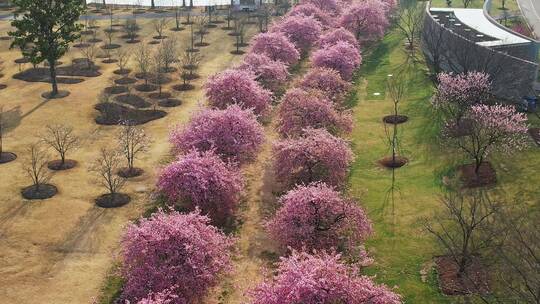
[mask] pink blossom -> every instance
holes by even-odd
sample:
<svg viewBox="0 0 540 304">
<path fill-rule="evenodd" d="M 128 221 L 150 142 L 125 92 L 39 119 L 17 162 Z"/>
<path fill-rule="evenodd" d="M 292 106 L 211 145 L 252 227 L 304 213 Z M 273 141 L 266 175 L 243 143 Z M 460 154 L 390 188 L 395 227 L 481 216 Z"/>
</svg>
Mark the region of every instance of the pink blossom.
<svg viewBox="0 0 540 304">
<path fill-rule="evenodd" d="M 138 223 L 129 225 L 121 240 L 123 261 L 122 271 L 126 281 L 123 290 L 123 298 L 130 301 L 144 303 L 164 303 L 185 304 L 192 303 L 206 293 L 208 289 L 216 284 L 221 273 L 230 270 L 230 250 L 232 246 L 232 240 L 224 235 L 216 228 L 208 225 L 210 219 L 197 213 L 183 214 L 172 210 L 169 214 L 159 210 L 149 218 L 141 218 Z"/>
<path fill-rule="evenodd" d="M 290 16 L 296 16 L 300 15 L 312 17 L 319 21 L 324 28 L 327 28 L 333 26 L 335 22 L 334 17 L 319 8 L 313 4 L 307 3 L 306 4 L 302 4 L 294 6 L 292 10 L 287 14 Z"/>
<path fill-rule="evenodd" d="M 282 32 L 296 47 L 296 48 L 305 52 L 319 39 L 322 31 L 322 24 L 313 17 L 300 14 L 298 15 L 290 15 L 283 19 L 272 27 L 271 32 Z"/>
<path fill-rule="evenodd" d="M 361 57 L 358 49 L 346 42 L 342 41 L 338 41 L 335 45 L 318 50 L 313 53 L 311 59 L 314 67 L 324 67 L 333 69 L 339 72 L 343 79 L 349 81 L 352 79 L 352 75 L 354 71 L 361 63 Z"/>
<path fill-rule="evenodd" d="M 278 112 L 278 131 L 284 136 L 298 136 L 307 128 L 323 128 L 327 130 L 332 134 L 347 133 L 352 130 L 352 120 L 351 116 L 345 113 L 340 113 L 336 111 L 332 102 L 326 98 L 318 91 L 312 91 L 308 92 L 301 89 L 295 88 L 288 91 L 283 97 L 280 104 Z"/>
<path fill-rule="evenodd" d="M 250 53 L 264 54 L 271 58 L 272 60 L 281 61 L 289 65 L 293 65 L 297 63 L 300 58 L 299 52 L 291 41 L 282 33 L 276 32 L 270 33 L 262 33 L 255 36 L 252 41 Z"/>
<path fill-rule="evenodd" d="M 306 73 L 298 85 L 307 90 L 311 89 L 318 90 L 327 96 L 326 97 L 332 101 L 337 105 L 342 105 L 346 95 L 350 89 L 350 84 L 342 79 L 339 73 L 335 70 L 327 68 L 313 68 Z"/>
<path fill-rule="evenodd" d="M 338 11 L 338 4 L 336 0 L 302 0 L 299 5 L 309 4 L 313 5 L 317 7 L 322 11 L 328 12 L 331 13 L 337 13 Z"/>
<path fill-rule="evenodd" d="M 206 93 L 210 106 L 221 109 L 224 109 L 230 105 L 236 104 L 245 109 L 252 109 L 256 115 L 266 115 L 269 109 L 272 98 L 272 92 L 262 88 L 257 82 L 254 75 L 249 72 L 241 70 L 235 70 L 229 69 L 208 78 L 208 80 L 205 85 Z"/>
<path fill-rule="evenodd" d="M 401 304 L 401 297 L 393 292 L 383 285 L 376 285 L 369 277 L 359 275 L 358 270 L 341 262 L 340 255 L 326 252 L 311 254 L 294 252 L 290 257 L 281 259 L 277 272 L 273 279 L 262 283 L 251 292 L 252 299 L 251 304 L 289 304 L 293 303 L 312 304 L 333 304 L 337 303 L 358 304 Z"/>
<path fill-rule="evenodd" d="M 177 151 L 183 152 L 187 152 L 193 149 L 200 151 L 207 151 L 212 150 L 226 161 L 230 161 L 242 163 L 253 160 L 260 147 L 264 140 L 264 131 L 251 110 L 242 110 L 238 105 L 232 105 L 224 110 L 210 109 L 204 109 L 195 114 L 187 125 L 182 129 L 176 129 L 172 131 L 170 138 L 171 142 Z"/>
<path fill-rule="evenodd" d="M 336 44 L 337 42 L 342 41 L 347 42 L 355 47 L 359 48 L 359 44 L 358 41 L 352 33 L 342 27 L 341 27 L 328 31 L 322 35 L 317 43 L 319 47 L 323 48 L 331 46 Z"/>
<path fill-rule="evenodd" d="M 207 214 L 215 224 L 223 224 L 233 212 L 238 201 L 240 193 L 243 187 L 243 183 L 241 175 L 237 168 L 232 165 L 226 164 L 215 154 L 211 151 L 202 152 L 192 151 L 182 156 L 178 160 L 170 164 L 160 171 L 157 183 L 157 188 L 168 200 L 172 204 L 177 204 L 189 210 L 193 210 L 197 207 L 200 208 L 203 214 Z"/>
<path fill-rule="evenodd" d="M 353 159 L 353 154 L 346 142 L 342 139 L 333 136 L 325 130 L 321 129 L 306 129 L 302 137 L 293 139 L 285 139 L 278 142 L 274 145 L 274 164 L 277 180 L 287 186 L 293 186 L 297 184 L 308 184 L 312 182 L 321 181 L 333 186 L 341 186 L 345 181 L 349 166 Z"/>
<path fill-rule="evenodd" d="M 358 40 L 375 40 L 381 38 L 384 34 L 385 30 L 390 25 L 386 14 L 389 6 L 378 0 L 366 0 L 364 1 L 356 2 L 345 11 L 341 17 L 340 24 L 354 34 Z"/>
<path fill-rule="evenodd" d="M 357 206 L 357 202 L 342 198 L 339 192 L 323 183 L 317 183 L 307 186 L 300 186 L 290 191 L 280 198 L 280 208 L 272 219 L 268 222 L 267 227 L 272 237 L 285 249 L 289 247 L 299 250 L 332 249 L 340 249 L 347 251 L 359 246 L 372 231 L 372 226 L 363 209 Z"/>
<path fill-rule="evenodd" d="M 275 92 L 282 88 L 290 75 L 287 69 L 287 65 L 280 61 L 273 60 L 264 54 L 249 53 L 244 57 L 243 62 L 238 68 L 239 69 L 248 71 L 256 76 L 256 80 L 265 88 Z"/>
</svg>

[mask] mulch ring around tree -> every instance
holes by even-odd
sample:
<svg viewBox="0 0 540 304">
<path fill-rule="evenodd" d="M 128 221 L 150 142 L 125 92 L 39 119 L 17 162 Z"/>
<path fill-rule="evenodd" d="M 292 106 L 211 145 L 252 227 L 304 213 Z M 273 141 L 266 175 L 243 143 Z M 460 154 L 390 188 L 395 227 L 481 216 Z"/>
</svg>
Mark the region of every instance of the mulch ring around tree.
<svg viewBox="0 0 540 304">
<path fill-rule="evenodd" d="M 128 89 L 126 86 L 110 86 L 112 87 L 107 87 L 104 89 L 104 93 L 112 95 L 115 95 L 125 93 L 129 90 Z"/>
<path fill-rule="evenodd" d="M 165 75 L 161 74 L 160 76 L 156 76 L 154 75 L 150 76 L 149 81 L 150 83 L 158 85 L 161 84 L 161 85 L 170 83 L 172 80 L 171 78 Z"/>
<path fill-rule="evenodd" d="M 55 160 L 48 162 L 47 167 L 51 170 L 57 171 L 66 170 L 74 168 L 77 164 L 77 161 L 69 159 L 66 159 L 63 164 L 62 164 L 61 160 Z"/>
<path fill-rule="evenodd" d="M 234 50 L 230 52 L 231 54 L 236 55 L 241 55 L 245 54 L 245 51 L 239 50 Z"/>
<path fill-rule="evenodd" d="M 48 68 L 33 68 L 14 74 L 13 77 L 15 79 L 24 81 L 29 82 L 44 82 L 49 83 L 51 82 L 50 73 Z M 80 83 L 85 80 L 81 78 L 57 77 L 57 82 L 63 84 L 75 84 Z"/>
<path fill-rule="evenodd" d="M 111 193 L 102 195 L 95 199 L 95 202 L 97 206 L 104 208 L 114 208 L 121 207 L 129 203 L 131 200 L 130 196 L 126 194 L 120 193 L 109 194 Z"/>
<path fill-rule="evenodd" d="M 21 58 L 18 58 L 14 60 L 15 63 L 20 64 L 25 64 L 30 62 L 30 59 L 25 57 Z"/>
<path fill-rule="evenodd" d="M 153 92 L 155 93 L 150 93 L 148 96 L 149 98 L 157 100 L 162 99 L 166 99 L 171 97 L 172 95 L 171 93 L 167 92 Z"/>
<path fill-rule="evenodd" d="M 154 38 L 152 39 L 158 40 L 162 40 L 167 38 L 167 36 L 155 36 L 151 38 Z"/>
<path fill-rule="evenodd" d="M 540 128 L 530 128 L 529 130 L 528 128 L 528 132 L 537 145 L 539 145 L 540 147 Z"/>
<path fill-rule="evenodd" d="M 199 47 L 205 47 L 210 45 L 209 43 L 205 42 L 197 42 L 199 43 L 195 43 L 194 46 Z"/>
<path fill-rule="evenodd" d="M 0 164 L 2 164 L 10 162 L 16 159 L 17 157 L 18 156 L 14 153 L 10 152 L 2 152 L 0 155 Z"/>
<path fill-rule="evenodd" d="M 60 90 L 55 94 L 53 96 L 52 91 L 42 93 L 41 96 L 42 98 L 49 99 L 61 99 L 66 97 L 70 95 L 70 92 L 65 90 Z"/>
<path fill-rule="evenodd" d="M 190 80 L 194 80 L 200 78 L 200 77 L 201 76 L 196 73 L 187 73 L 189 74 L 182 75 L 181 78 L 183 79 Z"/>
<path fill-rule="evenodd" d="M 168 99 L 160 100 L 158 103 L 159 106 L 164 107 L 174 107 L 179 106 L 182 104 L 181 100 L 172 98 L 166 98 Z"/>
<path fill-rule="evenodd" d="M 188 84 L 181 84 L 177 85 L 174 85 L 172 88 L 173 90 L 178 91 L 186 91 L 193 90 L 195 88 L 194 85 Z"/>
<path fill-rule="evenodd" d="M 175 28 L 171 28 L 170 31 L 177 32 L 185 30 L 185 28 L 183 27 L 178 27 L 180 28 L 173 27 Z"/>
<path fill-rule="evenodd" d="M 134 78 L 128 77 L 121 77 L 123 78 L 115 79 L 114 82 L 119 85 L 133 84 L 137 82 L 138 81 Z"/>
<path fill-rule="evenodd" d="M 102 63 L 106 64 L 110 64 L 118 62 L 118 60 L 117 59 L 109 58 L 102 61 Z"/>
<path fill-rule="evenodd" d="M 39 187 L 35 185 L 30 186 L 22 189 L 21 191 L 21 195 L 26 199 L 32 200 L 43 199 L 51 198 L 52 197 L 58 193 L 58 190 L 56 186 L 49 184 L 40 184 Z"/>
<path fill-rule="evenodd" d="M 113 73 L 117 75 L 126 75 L 130 74 L 132 70 L 130 69 L 116 69 L 118 70 L 114 70 Z"/>
<path fill-rule="evenodd" d="M 102 125 L 118 125 L 120 122 L 128 120 L 133 122 L 134 125 L 139 125 L 158 119 L 165 117 L 167 114 L 167 112 L 160 110 L 141 110 L 132 108 L 118 104 L 108 102 L 110 103 L 100 103 L 95 106 L 95 109 L 101 113 L 95 118 L 95 123 Z"/>
<path fill-rule="evenodd" d="M 136 108 L 147 108 L 151 106 L 151 103 L 148 102 L 144 100 L 144 98 L 131 94 L 123 94 L 125 95 L 120 95 L 115 97 L 115 101 L 121 103 L 130 105 Z"/>
<path fill-rule="evenodd" d="M 389 157 L 385 157 L 378 161 L 381 165 L 387 168 L 399 168 L 407 164 L 408 160 L 407 158 L 399 156 L 395 156 L 393 159 L 392 156 L 387 156 Z"/>
<path fill-rule="evenodd" d="M 471 134 L 473 126 L 473 121 L 469 119 L 462 119 L 458 125 L 453 125 L 446 128 L 446 133 L 451 137 L 457 138 L 469 135 Z"/>
<path fill-rule="evenodd" d="M 117 49 L 121 47 L 121 45 L 113 43 L 109 44 L 106 44 L 102 46 L 101 47 L 101 48 L 106 50 Z"/>
<path fill-rule="evenodd" d="M 156 45 L 161 43 L 161 41 L 157 40 L 153 40 L 147 43 L 151 45 Z"/>
<path fill-rule="evenodd" d="M 135 168 L 122 167 L 124 168 L 120 168 L 117 173 L 120 177 L 127 178 L 131 178 L 141 176 L 144 172 L 144 170 L 143 169 L 134 167 Z"/>
<path fill-rule="evenodd" d="M 487 272 L 478 258 L 474 258 L 470 265 L 467 267 L 465 275 L 462 277 L 458 277 L 458 273 L 459 267 L 455 261 L 449 256 L 440 256 L 435 258 L 435 263 L 438 275 L 438 279 L 441 290 L 445 295 L 455 295 L 478 294 L 486 294 L 489 290 L 489 280 Z"/>
<path fill-rule="evenodd" d="M 383 117 L 383 122 L 389 124 L 400 124 L 405 122 L 408 121 L 408 117 L 404 115 L 388 115 Z"/>
<path fill-rule="evenodd" d="M 125 43 L 128 44 L 136 44 L 141 42 L 141 40 L 135 39 L 128 39 L 130 40 L 126 40 Z"/>
<path fill-rule="evenodd" d="M 94 43 L 92 44 L 101 42 L 104 40 L 97 38 L 93 38 L 88 40 L 89 43 Z"/>
<path fill-rule="evenodd" d="M 140 84 L 135 86 L 135 90 L 139 91 L 140 92 L 151 92 L 156 90 L 159 88 L 155 85 L 151 84 Z"/>
<path fill-rule="evenodd" d="M 76 43 L 78 44 L 74 44 L 73 47 L 78 48 L 86 48 L 90 46 L 90 43 Z"/>
<path fill-rule="evenodd" d="M 489 162 L 483 162 L 480 167 L 477 174 L 475 171 L 475 165 L 473 164 L 462 165 L 458 167 L 458 171 L 460 175 L 460 178 L 463 183 L 463 188 L 471 188 L 488 186 L 493 185 L 497 183 L 496 171 Z"/>
<path fill-rule="evenodd" d="M 7 88 L 7 85 L 5 84 L 0 84 L 0 90 L 3 90 Z"/>
</svg>

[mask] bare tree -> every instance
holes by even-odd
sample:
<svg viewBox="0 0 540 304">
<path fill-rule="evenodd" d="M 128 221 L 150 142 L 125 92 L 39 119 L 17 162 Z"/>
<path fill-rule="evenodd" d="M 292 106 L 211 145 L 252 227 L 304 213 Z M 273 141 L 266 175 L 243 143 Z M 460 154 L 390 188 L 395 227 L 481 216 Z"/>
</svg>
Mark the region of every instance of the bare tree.
<svg viewBox="0 0 540 304">
<path fill-rule="evenodd" d="M 201 16 L 196 16 L 195 20 L 196 32 L 199 38 L 199 43 L 198 41 L 197 46 L 203 46 L 207 45 L 204 42 L 204 38 L 208 32 L 207 28 L 208 24 L 208 17 L 205 15 L 199 15 Z"/>
<path fill-rule="evenodd" d="M 424 3 L 415 0 L 407 5 L 402 5 L 398 12 L 397 17 L 398 20 L 396 24 L 402 34 L 406 37 L 408 46 L 407 47 L 410 51 L 414 52 L 416 43 L 420 37 L 422 30 L 423 20 L 425 12 L 424 9 Z"/>
<path fill-rule="evenodd" d="M 185 29 L 181 26 L 181 15 L 180 10 L 181 10 L 180 6 L 176 5 L 174 11 L 175 9 L 175 27 L 171 30 L 177 31 L 181 31 Z"/>
<path fill-rule="evenodd" d="M 74 134 L 73 127 L 65 125 L 59 124 L 55 124 L 53 125 L 47 125 L 46 132 L 42 136 L 42 140 L 59 154 L 60 158 L 60 163 L 54 166 L 48 165 L 52 169 L 59 170 L 68 169 L 73 167 L 75 163 L 72 161 L 66 163 L 66 154 L 80 146 L 80 141 L 79 137 Z"/>
<path fill-rule="evenodd" d="M 119 69 L 118 68 L 118 73 L 122 74 L 126 74 L 130 71 L 126 68 L 131 58 L 131 54 L 127 51 L 122 49 L 118 50 L 117 49 L 116 55 L 117 59 L 117 63 L 116 63 Z"/>
<path fill-rule="evenodd" d="M 3 106 L 0 106 L 0 162 L 2 161 L 4 152 L 3 149 L 3 142 L 4 134 L 6 127 L 5 125 L 4 110 Z"/>
<path fill-rule="evenodd" d="M 128 39 L 128 43 L 134 43 L 138 41 L 136 40 L 138 33 L 140 30 L 140 26 L 137 24 L 136 19 L 126 19 L 125 23 L 124 30 Z"/>
<path fill-rule="evenodd" d="M 127 167 L 125 170 L 121 170 L 123 176 L 127 178 L 137 176 L 141 174 L 142 170 L 134 166 L 134 161 L 138 158 L 140 154 L 148 151 L 150 140 L 149 136 L 145 133 L 144 129 L 135 125 L 128 121 L 121 122 L 121 128 L 118 133 L 117 137 L 120 150 L 123 154 L 127 162 Z"/>
<path fill-rule="evenodd" d="M 432 219 L 426 220 L 424 225 L 427 231 L 433 235 L 443 249 L 446 255 L 457 267 L 457 277 L 460 281 L 464 292 L 468 293 L 481 290 L 485 290 L 486 286 L 477 286 L 473 277 L 478 276 L 470 270 L 475 262 L 477 264 L 483 253 L 498 246 L 497 237 L 500 232 L 493 229 L 496 215 L 501 208 L 501 204 L 492 200 L 486 191 L 480 190 L 476 191 L 449 193 L 440 199 L 441 207 Z M 472 286 L 476 290 L 467 290 L 467 286 Z"/>
<path fill-rule="evenodd" d="M 112 41 L 114 36 L 114 32 L 106 29 L 104 32 L 104 33 L 107 38 L 108 44 L 107 43 L 104 47 L 104 49 L 110 48 L 113 44 Z"/>
<path fill-rule="evenodd" d="M 149 49 L 143 44 L 137 49 L 137 50 L 135 54 L 135 60 L 137 64 L 139 72 L 141 75 L 145 80 L 145 84 L 148 85 L 148 82 L 149 74 L 152 64 L 151 54 Z"/>
<path fill-rule="evenodd" d="M 202 59 L 202 55 L 198 53 L 189 52 L 185 52 L 183 57 L 181 58 L 180 63 L 182 72 L 181 73 L 181 77 L 185 84 L 192 80 L 198 76 L 194 73 L 198 68 Z"/>
<path fill-rule="evenodd" d="M 90 44 L 88 47 L 84 48 L 81 49 L 81 53 L 82 53 L 86 60 L 87 69 L 91 69 L 93 65 L 93 63 L 98 51 L 95 45 L 94 44 Z"/>
<path fill-rule="evenodd" d="M 162 85 L 164 81 L 165 77 L 163 71 L 164 73 L 164 58 L 163 56 L 164 52 L 162 51 L 162 47 L 160 44 L 160 48 L 154 53 L 152 60 L 152 64 L 153 76 L 155 82 L 158 86 L 159 97 L 160 96 L 162 95 Z"/>
<path fill-rule="evenodd" d="M 107 190 L 109 196 L 114 197 L 125 186 L 126 179 L 116 174 L 120 168 L 121 158 L 121 154 L 119 151 L 110 149 L 102 148 L 99 155 L 91 167 L 90 170 L 96 174 L 98 178 L 98 182 Z"/>
<path fill-rule="evenodd" d="M 26 158 L 23 163 L 23 169 L 32 182 L 31 186 L 25 188 L 22 193 L 25 198 L 32 199 L 39 199 L 51 197 L 56 193 L 56 188 L 48 184 L 52 177 L 52 173 L 47 168 L 49 160 L 49 156 L 47 152 L 43 147 L 40 142 L 30 144 L 26 150 Z M 51 194 L 51 188 L 54 189 Z"/>
<path fill-rule="evenodd" d="M 445 50 L 444 45 L 444 31 L 438 28 L 432 24 L 427 24 L 429 25 L 422 28 L 422 37 L 421 41 L 423 50 L 428 62 L 432 68 L 435 75 L 441 72 L 441 65 L 445 57 L 444 54 Z"/>
<path fill-rule="evenodd" d="M 169 20 L 165 18 L 159 18 L 161 19 L 157 19 L 152 22 L 153 27 L 157 34 L 158 35 L 153 38 L 158 39 L 163 39 L 167 37 L 163 35 L 163 33 L 166 27 L 169 22 Z"/>
<path fill-rule="evenodd" d="M 171 66 L 178 60 L 178 44 L 176 38 L 171 38 L 161 44 L 158 50 L 160 54 L 163 64 L 163 71 L 166 73 L 174 71 Z"/>
</svg>

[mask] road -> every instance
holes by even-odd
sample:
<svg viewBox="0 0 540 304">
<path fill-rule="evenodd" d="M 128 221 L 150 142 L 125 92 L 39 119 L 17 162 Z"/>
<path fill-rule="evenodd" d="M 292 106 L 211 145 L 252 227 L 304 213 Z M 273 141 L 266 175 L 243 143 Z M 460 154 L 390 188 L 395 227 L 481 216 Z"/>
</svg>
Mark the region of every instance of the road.
<svg viewBox="0 0 540 304">
<path fill-rule="evenodd" d="M 534 31 L 537 38 L 540 39 L 540 0 L 517 0 L 523 14 Z"/>
</svg>

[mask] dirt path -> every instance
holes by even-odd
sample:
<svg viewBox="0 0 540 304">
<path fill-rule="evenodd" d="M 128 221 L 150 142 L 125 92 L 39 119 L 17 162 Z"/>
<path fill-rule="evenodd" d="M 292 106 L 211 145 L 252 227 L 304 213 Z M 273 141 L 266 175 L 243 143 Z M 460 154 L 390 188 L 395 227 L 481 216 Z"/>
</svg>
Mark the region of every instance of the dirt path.
<svg viewBox="0 0 540 304">
<path fill-rule="evenodd" d="M 110 84 L 114 65 L 102 65 L 103 76 L 87 79 L 84 83 L 62 87 L 71 90 L 69 98 L 45 102 L 39 97 L 40 93 L 49 89 L 49 85 L 42 83 L 27 83 L 8 78 L 19 70 L 13 61 L 21 55 L 15 50 L 8 50 L 8 41 L 0 41 L 0 56 L 5 62 L 4 78 L 0 79 L 0 83 L 6 83 L 8 88 L 0 92 L 0 103 L 13 119 L 14 124 L 5 141 L 5 149 L 16 153 L 21 157 L 17 161 L 0 166 L 0 287 L 0 303 L 89 303 L 98 292 L 106 273 L 115 257 L 119 236 L 128 221 L 139 216 L 145 208 L 155 181 L 155 172 L 164 159 L 169 158 L 168 132 L 171 126 L 184 123 L 203 100 L 202 89 L 177 95 L 184 103 L 176 108 L 166 109 L 169 113 L 166 117 L 146 124 L 144 129 L 155 139 L 150 151 L 137 163 L 147 173 L 129 182 L 124 191 L 133 195 L 133 202 L 120 209 L 103 210 L 94 206 L 93 199 L 102 192 L 87 168 L 102 146 L 113 146 L 116 127 L 99 127 L 93 122 L 96 112 L 93 107 L 101 90 Z M 54 175 L 52 182 L 59 187 L 59 194 L 51 199 L 43 201 L 24 201 L 19 194 L 20 188 L 29 184 L 21 168 L 25 147 L 36 138 L 45 125 L 52 123 L 63 123 L 72 125 L 84 141 L 83 147 L 70 156 L 81 163 L 76 169 Z M 230 54 L 233 38 L 214 28 L 207 37 L 211 45 L 201 51 L 205 58 L 199 72 L 202 77 L 195 83 L 199 89 L 206 77 L 224 69 L 241 59 Z M 178 33 L 181 47 L 187 47 L 188 31 Z M 0 32 L 6 32 L 9 26 L 6 21 L 0 21 Z M 63 61 L 82 56 L 78 52 L 72 51 Z M 150 36 L 150 26 L 146 25 L 143 35 Z"/>
</svg>

